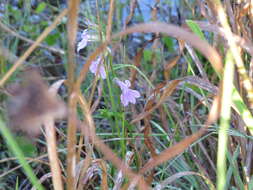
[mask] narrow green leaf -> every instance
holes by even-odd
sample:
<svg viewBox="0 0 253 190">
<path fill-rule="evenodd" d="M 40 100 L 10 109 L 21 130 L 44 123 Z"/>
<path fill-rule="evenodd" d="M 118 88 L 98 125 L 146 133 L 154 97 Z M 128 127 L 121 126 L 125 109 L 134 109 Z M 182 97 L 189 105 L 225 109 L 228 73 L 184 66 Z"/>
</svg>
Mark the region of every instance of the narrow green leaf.
<svg viewBox="0 0 253 190">
<path fill-rule="evenodd" d="M 231 167 L 235 180 L 234 178 L 236 185 L 237 183 L 237 187 L 238 187 L 242 190 L 244 190 L 244 185 L 242 179 L 241 179 L 239 171 L 240 171 L 237 165 L 236 166 L 236 162 L 240 152 L 240 149 L 238 145 L 237 147 L 233 155 L 233 157 L 228 151 L 227 153 L 227 157 L 229 161 L 229 170 Z M 230 178 L 227 178 L 226 183 L 226 188 L 227 186 L 226 190 L 227 189 L 229 188 L 231 183 L 230 182 Z"/>
<path fill-rule="evenodd" d="M 202 40 L 205 40 L 205 38 L 204 34 L 200 28 L 197 23 L 192 20 L 186 20 L 186 23 L 193 32 L 194 33 L 199 36 Z"/>
<path fill-rule="evenodd" d="M 44 190 L 43 186 L 40 183 L 33 172 L 32 168 L 30 166 L 25 159 L 23 152 L 22 152 L 17 143 L 12 135 L 10 131 L 6 126 L 1 117 L 0 118 L 0 130 L 2 134 L 5 139 L 8 146 L 13 153 L 17 158 L 21 166 L 23 167 L 24 171 L 31 182 L 38 190 Z"/>
<path fill-rule="evenodd" d="M 234 105 L 236 105 L 232 107 L 236 110 L 236 111 L 242 118 L 246 125 L 246 126 L 249 130 L 251 135 L 253 135 L 253 119 L 252 115 L 245 104 L 237 90 L 233 85 L 233 87 L 232 100 Z"/>
</svg>

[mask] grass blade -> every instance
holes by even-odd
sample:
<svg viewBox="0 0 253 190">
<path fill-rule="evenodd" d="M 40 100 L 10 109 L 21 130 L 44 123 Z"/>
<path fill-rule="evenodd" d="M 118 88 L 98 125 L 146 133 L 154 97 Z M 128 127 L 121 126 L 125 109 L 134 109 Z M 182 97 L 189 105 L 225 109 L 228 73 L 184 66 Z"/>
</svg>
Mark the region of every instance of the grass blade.
<svg viewBox="0 0 253 190">
<path fill-rule="evenodd" d="M 16 157 L 17 157 L 19 162 L 23 168 L 24 170 L 24 171 L 31 182 L 38 190 L 42 190 L 44 189 L 43 187 L 38 180 L 34 174 L 31 167 L 30 166 L 26 161 L 23 153 L 19 147 L 17 143 L 9 130 L 6 126 L 1 117 L 0 118 L 0 130 L 2 134 L 6 140 L 8 146 Z"/>
<path fill-rule="evenodd" d="M 192 20 L 186 20 L 186 23 L 191 30 L 203 40 L 205 40 L 205 37 L 201 29 L 198 25 L 197 23 Z"/>
<path fill-rule="evenodd" d="M 220 126 L 218 134 L 218 143 L 217 164 L 217 188 L 218 190 L 222 190 L 225 188 L 226 180 L 226 157 L 227 147 L 228 135 L 228 131 L 230 124 L 231 105 L 232 103 L 233 84 L 234 70 L 234 64 L 232 56 L 230 52 L 228 52 L 226 57 L 226 61 L 225 65 L 223 82 L 221 106 L 221 115 Z"/>
</svg>

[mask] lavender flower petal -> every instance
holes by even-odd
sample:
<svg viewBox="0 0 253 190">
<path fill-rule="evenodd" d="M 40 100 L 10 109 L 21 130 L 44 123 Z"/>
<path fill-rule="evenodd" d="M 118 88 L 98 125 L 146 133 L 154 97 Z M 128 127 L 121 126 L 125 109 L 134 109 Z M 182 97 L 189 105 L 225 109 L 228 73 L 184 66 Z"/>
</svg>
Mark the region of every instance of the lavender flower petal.
<svg viewBox="0 0 253 190">
<path fill-rule="evenodd" d="M 93 61 L 92 62 L 89 68 L 91 72 L 95 75 L 96 75 L 98 69 L 99 69 L 98 73 L 99 77 L 102 77 L 100 78 L 104 79 L 106 78 L 106 74 L 105 69 L 103 62 L 101 62 L 101 58 L 100 56 L 97 60 Z"/>
<path fill-rule="evenodd" d="M 121 102 L 125 108 L 129 103 L 128 100 L 124 95 L 125 94 L 121 94 L 120 99 L 121 97 Z"/>
<path fill-rule="evenodd" d="M 140 97 L 140 93 L 136 90 L 133 90 L 129 88 L 131 85 L 129 80 L 125 80 L 125 82 L 119 81 L 121 80 L 116 79 L 115 81 L 121 89 L 122 93 L 120 97 L 121 99 L 121 104 L 122 102 L 123 106 L 127 106 L 130 102 L 131 103 L 135 104 L 136 102 L 136 98 L 139 98 Z"/>
<path fill-rule="evenodd" d="M 86 28 L 86 31 L 85 29 L 81 35 L 82 40 L 78 43 L 77 48 L 77 52 L 78 52 L 82 49 L 86 47 L 89 39 L 88 31 Z"/>
</svg>

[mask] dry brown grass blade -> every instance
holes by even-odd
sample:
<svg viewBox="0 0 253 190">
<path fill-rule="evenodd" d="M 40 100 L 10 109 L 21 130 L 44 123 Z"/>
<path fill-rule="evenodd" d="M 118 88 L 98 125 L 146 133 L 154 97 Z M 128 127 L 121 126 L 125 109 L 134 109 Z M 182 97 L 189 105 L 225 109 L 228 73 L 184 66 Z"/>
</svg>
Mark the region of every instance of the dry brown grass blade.
<svg viewBox="0 0 253 190">
<path fill-rule="evenodd" d="M 164 65 L 164 76 L 166 81 L 168 81 L 170 78 L 170 73 L 172 69 L 177 63 L 180 58 L 180 56 L 177 56 L 171 59 L 172 60 L 166 61 L 166 63 Z"/>
<path fill-rule="evenodd" d="M 0 87 L 4 85 L 4 84 L 9 78 L 17 69 L 17 68 L 21 66 L 21 65 L 26 59 L 38 46 L 47 36 L 60 22 L 63 17 L 67 15 L 68 11 L 67 9 L 64 9 L 56 18 L 50 26 L 48 26 L 36 40 L 35 43 L 30 46 L 26 51 L 15 63 L 8 71 L 3 77 L 0 81 Z"/>
<path fill-rule="evenodd" d="M 54 119 L 53 117 L 49 115 L 47 119 L 46 119 L 44 123 L 46 134 L 47 147 L 48 151 L 49 158 L 51 171 L 53 180 L 54 188 L 55 189 L 63 190 L 63 184 L 62 180 L 61 171 L 59 163 L 59 160 L 57 152 L 56 133 L 54 123 Z M 62 84 L 63 84 L 64 80 L 59 80 L 50 86 L 49 91 L 48 89 L 49 93 L 53 96 L 57 96 L 57 92 Z"/>
<path fill-rule="evenodd" d="M 233 12 L 232 6 L 231 3 L 233 3 L 229 0 L 225 0 L 225 3 L 224 1 L 226 8 L 227 12 L 229 20 L 229 21 L 231 24 L 233 31 L 236 32 L 237 30 L 236 24 L 235 21 L 236 21 L 235 16 Z"/>
<path fill-rule="evenodd" d="M 163 106 L 162 105 L 158 107 L 159 110 L 160 117 L 161 119 L 163 131 L 164 130 L 168 135 L 170 131 L 169 130 L 169 123 L 167 119 L 167 114 L 166 114 Z"/>
<path fill-rule="evenodd" d="M 76 142 L 76 123 L 77 125 L 76 116 L 76 107 L 77 105 L 76 96 L 74 92 L 75 72 L 76 65 L 75 56 L 75 49 L 76 37 L 78 26 L 77 21 L 79 8 L 80 0 L 69 0 L 68 3 L 68 8 L 69 10 L 67 27 L 68 37 L 68 75 L 67 82 L 69 99 L 68 100 L 68 107 L 69 111 L 68 118 L 67 141 L 68 141 L 67 146 L 67 189 L 70 190 L 74 188 L 72 184 L 76 184 L 75 168 L 76 164 L 76 148 L 75 150 Z"/>
<path fill-rule="evenodd" d="M 93 113 L 96 109 L 98 106 L 102 96 L 102 85 L 101 82 L 97 88 L 98 92 L 98 94 L 97 98 L 92 105 L 91 109 L 91 113 Z"/>
<path fill-rule="evenodd" d="M 81 154 L 84 143 L 83 145 L 84 142 L 84 138 L 83 135 L 80 135 L 78 143 L 78 147 L 76 155 L 76 162 L 79 163 L 81 159 Z M 79 127 L 78 125 L 77 128 Z"/>
<path fill-rule="evenodd" d="M 182 54 L 185 47 L 185 43 L 186 44 L 184 40 L 182 40 L 178 39 L 179 49 L 179 53 Z"/>
<path fill-rule="evenodd" d="M 140 113 L 137 117 L 132 120 L 131 123 L 134 123 L 141 120 L 142 119 L 148 116 L 149 115 L 156 109 L 165 101 L 167 97 L 171 95 L 176 88 L 177 86 L 181 81 L 182 80 L 174 80 L 169 83 L 169 84 L 164 90 L 161 96 L 161 97 L 155 105 L 150 108 L 146 111 L 144 109 L 144 112 Z"/>
<path fill-rule="evenodd" d="M 54 122 L 53 118 L 50 116 L 49 115 L 47 119 L 46 117 L 44 124 L 46 133 L 46 137 L 48 153 L 49 157 L 50 165 L 50 169 L 52 174 L 53 182 L 54 189 L 61 190 L 63 190 L 63 185 L 61 177 L 61 169 L 60 169 L 58 157 L 57 152 L 56 138 Z"/>
<path fill-rule="evenodd" d="M 135 56 L 133 60 L 133 64 L 138 68 L 139 68 L 141 64 L 142 54 L 143 56 L 144 47 L 140 49 Z M 136 79 L 137 71 L 136 69 L 131 69 L 130 74 L 131 72 L 131 78 L 130 76 L 131 80 L 131 85 L 133 84 Z"/>
<path fill-rule="evenodd" d="M 151 117 L 149 116 L 145 118 L 144 117 L 144 122 L 145 126 L 144 131 L 144 142 L 151 154 L 151 156 L 154 160 L 157 155 L 156 151 L 152 138 L 152 129 L 150 123 L 150 121 Z M 151 184 L 153 180 L 155 171 L 151 171 L 150 175 L 144 180 L 146 181 L 148 185 L 152 185 Z"/>
<path fill-rule="evenodd" d="M 68 37 L 68 82 L 68 88 L 69 92 L 72 92 L 72 88 L 75 86 L 73 84 L 75 79 L 74 75 L 75 71 L 75 47 L 77 31 L 78 27 L 77 22 L 78 13 L 80 0 L 69 0 L 68 3 L 69 10 L 67 27 Z"/>
<path fill-rule="evenodd" d="M 150 123 L 150 117 L 146 117 L 144 120 L 145 125 L 144 134 L 144 142 L 146 146 L 147 146 L 150 151 L 152 157 L 158 156 L 157 155 L 155 151 L 155 148 L 152 141 L 151 137 L 152 133 L 152 131 Z"/>
<path fill-rule="evenodd" d="M 119 190 L 123 182 L 123 178 L 124 180 L 123 175 L 121 170 L 120 170 L 117 175 L 115 181 L 114 179 L 115 183 L 113 189 L 114 190 Z M 133 160 L 134 153 L 129 151 L 126 153 L 126 156 L 125 161 L 127 165 L 130 165 Z"/>
<path fill-rule="evenodd" d="M 89 107 L 91 107 L 92 102 L 96 88 L 98 80 L 98 74 L 99 68 L 97 72 L 95 75 L 95 77 L 93 81 L 90 95 L 88 103 Z"/>
<path fill-rule="evenodd" d="M 110 0 L 110 5 L 108 17 L 106 32 L 106 41 L 109 41 L 111 37 L 112 24 L 114 9 L 114 0 Z"/>
<path fill-rule="evenodd" d="M 155 158 L 149 160 L 140 171 L 139 173 L 142 174 L 158 165 L 163 163 L 164 162 L 169 160 L 175 156 L 181 153 L 200 137 L 203 135 L 206 130 L 205 129 L 204 127 L 197 132 L 186 138 L 175 145 L 165 150 L 161 153 Z"/>
<path fill-rule="evenodd" d="M 84 189 L 84 185 L 83 180 L 88 169 L 92 161 L 91 154 L 91 152 L 88 152 L 85 158 L 82 162 L 83 163 L 82 166 L 80 173 L 78 186 L 77 190 L 80 190 Z"/>
<path fill-rule="evenodd" d="M 221 58 L 217 51 L 206 42 L 207 41 L 202 40 L 196 35 L 190 32 L 189 32 L 182 28 L 174 25 L 162 23 L 160 22 L 149 22 L 151 23 L 139 24 L 138 24 L 134 26 L 120 32 L 114 35 L 113 35 L 111 39 L 114 39 L 119 38 L 126 35 L 137 32 L 150 33 L 150 32 L 155 33 L 162 33 L 185 41 L 193 47 L 199 50 L 210 62 L 213 67 L 217 73 L 221 74 L 223 69 L 222 59 Z M 76 89 L 79 89 L 83 80 L 84 80 L 88 71 L 91 61 L 95 60 L 95 59 L 100 53 L 104 51 L 107 46 L 107 45 L 111 43 L 111 41 L 106 41 L 97 48 L 88 58 L 82 69 L 75 85 Z"/>
<path fill-rule="evenodd" d="M 102 177 L 101 186 L 101 190 L 108 190 L 109 188 L 108 189 L 107 176 L 107 170 L 105 161 L 101 160 L 99 162 L 100 167 L 102 171 Z"/>
<path fill-rule="evenodd" d="M 188 83 L 199 87 L 200 88 L 201 88 L 213 94 L 217 94 L 218 92 L 218 87 L 214 85 L 208 81 L 205 80 L 199 77 L 195 76 L 187 76 L 182 78 L 182 83 Z"/>
<path fill-rule="evenodd" d="M 76 156 L 76 140 L 77 120 L 77 115 L 76 111 L 77 103 L 77 97 L 75 93 L 74 93 L 70 95 L 68 105 L 69 112 L 68 115 L 68 119 L 67 138 L 67 182 L 67 189 L 73 189 L 73 184 L 75 184 L 76 176 L 75 176 Z"/>
<path fill-rule="evenodd" d="M 90 166 L 87 170 L 87 171 L 83 179 L 82 180 L 83 185 L 84 183 L 84 187 L 85 189 L 89 189 L 90 188 L 86 188 L 89 187 L 90 184 L 94 183 L 94 179 L 96 175 L 97 177 L 100 170 L 101 172 L 100 166 L 99 168 L 99 163 L 100 159 L 96 159 L 94 160 L 93 160 Z"/>
<path fill-rule="evenodd" d="M 86 138 L 90 139 L 97 149 L 101 151 L 104 155 L 105 159 L 113 163 L 118 169 L 119 170 L 121 170 L 124 175 L 128 177 L 132 182 L 136 184 L 139 181 L 138 185 L 140 189 L 148 189 L 148 187 L 145 182 L 142 176 L 138 175 L 135 174 L 122 160 L 118 158 L 114 152 L 96 136 L 95 129 L 95 125 L 89 109 L 88 104 L 84 97 L 80 94 L 78 95 L 79 99 L 79 102 L 84 113 L 88 127 L 86 125 L 82 125 L 82 131 L 84 134 Z"/>
<path fill-rule="evenodd" d="M 212 123 L 216 121 L 219 115 L 220 105 L 220 97 L 218 97 L 214 99 L 213 104 L 210 111 L 209 115 L 204 127 L 202 128 L 197 132 L 188 137 L 176 144 L 171 147 L 168 148 L 161 153 L 155 158 L 154 159 L 152 158 L 140 169 L 139 174 L 143 174 L 142 175 L 146 172 L 152 169 L 156 166 L 171 159 L 172 158 L 181 153 L 187 148 L 194 142 L 200 138 L 206 131 L 206 130 Z"/>
</svg>

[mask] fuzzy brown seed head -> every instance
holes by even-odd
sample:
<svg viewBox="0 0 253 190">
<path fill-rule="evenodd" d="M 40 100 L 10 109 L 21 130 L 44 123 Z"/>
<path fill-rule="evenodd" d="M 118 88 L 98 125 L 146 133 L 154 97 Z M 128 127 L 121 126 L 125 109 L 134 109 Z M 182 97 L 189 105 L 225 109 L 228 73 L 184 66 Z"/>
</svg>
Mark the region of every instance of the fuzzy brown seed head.
<svg viewBox="0 0 253 190">
<path fill-rule="evenodd" d="M 66 115 L 66 107 L 63 101 L 55 94 L 50 93 L 47 85 L 43 81 L 41 76 L 38 71 L 34 70 L 30 70 L 25 72 L 24 71 L 23 80 L 20 84 L 16 84 L 12 86 L 9 91 L 11 95 L 8 101 L 7 105 L 7 109 L 9 120 L 10 127 L 14 130 L 20 130 L 25 132 L 30 136 L 38 136 L 41 132 L 40 128 L 43 124 L 48 115 L 54 119 L 63 119 Z"/>
</svg>

